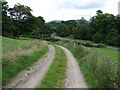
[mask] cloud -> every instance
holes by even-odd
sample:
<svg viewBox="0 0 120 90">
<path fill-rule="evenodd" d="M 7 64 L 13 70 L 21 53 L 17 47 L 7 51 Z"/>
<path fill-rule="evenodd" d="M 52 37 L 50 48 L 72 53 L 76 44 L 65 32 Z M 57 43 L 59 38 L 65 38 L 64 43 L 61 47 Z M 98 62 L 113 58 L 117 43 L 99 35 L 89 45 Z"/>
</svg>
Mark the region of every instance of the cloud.
<svg viewBox="0 0 120 90">
<path fill-rule="evenodd" d="M 76 2 L 71 1 L 70 3 L 70 1 L 68 2 L 60 3 L 59 8 L 63 8 L 72 9 L 90 9 L 97 8 L 104 7 L 105 3 L 101 1 L 90 1 L 92 2 L 83 1 L 81 2 L 76 0 Z"/>
<path fill-rule="evenodd" d="M 57 2 L 58 8 L 63 8 L 72 9 L 70 8 L 75 9 L 88 9 L 99 8 L 104 7 L 107 1 L 110 1 L 108 0 L 98 0 L 100 1 L 96 0 L 66 0 L 63 2 L 59 2 L 61 1 Z"/>
<path fill-rule="evenodd" d="M 10 7 L 15 6 L 13 5 L 17 3 L 21 3 L 21 4 L 29 6 L 33 11 L 32 14 L 35 16 L 40 16 L 45 17 L 43 18 L 47 21 L 56 20 L 63 20 L 76 19 L 80 19 L 82 17 L 86 17 L 84 18 L 88 20 L 91 17 L 95 15 L 96 15 L 96 11 L 100 9 L 101 10 L 105 13 L 110 13 L 116 15 L 118 12 L 118 1 L 120 1 L 120 0 L 6 0 L 10 6 Z"/>
</svg>

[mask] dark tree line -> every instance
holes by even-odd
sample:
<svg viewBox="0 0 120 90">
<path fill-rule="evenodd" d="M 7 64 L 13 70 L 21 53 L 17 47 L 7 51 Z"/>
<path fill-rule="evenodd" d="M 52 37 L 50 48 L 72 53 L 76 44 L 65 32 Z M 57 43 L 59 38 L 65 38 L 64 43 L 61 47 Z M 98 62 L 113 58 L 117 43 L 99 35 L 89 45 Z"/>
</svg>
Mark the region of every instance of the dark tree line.
<svg viewBox="0 0 120 90">
<path fill-rule="evenodd" d="M 108 45 L 119 46 L 120 34 L 120 15 L 115 16 L 112 14 L 107 14 L 109 13 L 102 14 L 104 13 L 100 10 L 96 11 L 97 13 L 97 15 L 92 17 L 90 20 L 90 23 L 86 23 L 86 20 L 82 17 L 80 24 L 79 22 L 78 24 L 75 20 L 63 21 L 58 25 L 56 27 L 56 32 L 59 36 L 66 37 L 71 36 L 76 39 L 90 40 L 95 42 L 98 43 L 103 43 Z"/>
<path fill-rule="evenodd" d="M 36 17 L 31 14 L 31 10 L 32 11 L 30 7 L 19 4 L 19 3 L 15 5 L 14 6 L 13 8 L 9 8 L 9 4 L 8 6 L 7 2 L 2 2 L 2 35 L 5 36 L 15 38 L 19 38 L 20 35 L 24 35 L 38 38 L 43 38 L 44 40 L 44 37 L 50 37 L 50 35 L 52 32 L 52 31 L 49 25 L 45 23 L 45 19 L 44 21 L 43 17 L 40 16 Z"/>
</svg>

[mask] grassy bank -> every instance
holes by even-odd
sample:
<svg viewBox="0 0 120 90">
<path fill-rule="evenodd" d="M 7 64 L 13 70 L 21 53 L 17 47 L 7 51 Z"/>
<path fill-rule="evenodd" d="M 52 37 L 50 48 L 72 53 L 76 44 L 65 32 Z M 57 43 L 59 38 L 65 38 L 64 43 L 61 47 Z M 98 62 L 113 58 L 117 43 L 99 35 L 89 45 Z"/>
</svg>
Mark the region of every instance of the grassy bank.
<svg viewBox="0 0 120 90">
<path fill-rule="evenodd" d="M 50 67 L 49 71 L 48 72 L 45 76 L 40 86 L 36 87 L 39 88 L 62 88 L 63 84 L 64 85 L 63 81 L 65 77 L 65 74 L 67 65 L 67 61 L 66 56 L 64 52 L 61 48 L 57 47 L 55 47 L 56 49 L 56 53 L 55 58 L 51 66 Z"/>
<path fill-rule="evenodd" d="M 118 55 L 113 55 L 111 57 L 113 56 L 113 60 L 109 57 L 107 56 L 111 56 L 110 55 L 115 53 L 111 52 L 103 52 L 108 54 L 105 55 L 104 53 L 104 55 L 100 54 L 100 52 L 93 49 L 89 49 L 82 46 L 76 46 L 68 44 L 64 45 L 62 46 L 64 46 L 70 50 L 76 58 L 81 68 L 82 72 L 84 75 L 87 83 L 90 88 L 117 88 L 118 86 L 118 64 L 119 63 L 114 63 L 114 57 Z M 117 56 L 115 61 L 115 62 L 118 61 Z"/>
<path fill-rule="evenodd" d="M 34 63 L 47 52 L 48 48 L 47 43 L 45 41 L 35 40 L 36 41 L 32 40 L 33 39 L 26 41 L 28 40 L 26 40 L 22 42 L 22 40 L 15 40 L 14 42 L 14 39 L 7 38 L 3 37 L 6 38 L 2 40 L 4 40 L 4 43 L 6 39 L 11 43 L 10 46 L 5 44 L 5 47 L 3 45 L 3 49 L 4 48 L 6 48 L 4 47 L 8 48 L 8 51 L 6 51 L 7 49 L 6 50 L 4 49 L 5 51 L 5 53 L 3 53 L 2 58 L 2 83 L 3 85 L 9 82 L 9 80 L 13 78 L 15 76 L 21 71 L 25 69 Z M 19 45 L 20 41 L 22 43 L 21 46 Z M 14 45 L 12 47 L 12 41 Z M 15 42 L 17 43 L 14 43 Z M 14 46 L 16 47 L 13 47 Z"/>
<path fill-rule="evenodd" d="M 29 48 L 33 45 L 34 45 L 40 41 L 41 40 L 30 38 L 22 38 L 22 37 L 18 40 L 14 39 L 1 36 L 0 37 L 1 39 L 2 37 L 2 53 L 4 53 L 16 50 L 17 49 L 21 49 L 21 48 L 25 49 Z"/>
</svg>

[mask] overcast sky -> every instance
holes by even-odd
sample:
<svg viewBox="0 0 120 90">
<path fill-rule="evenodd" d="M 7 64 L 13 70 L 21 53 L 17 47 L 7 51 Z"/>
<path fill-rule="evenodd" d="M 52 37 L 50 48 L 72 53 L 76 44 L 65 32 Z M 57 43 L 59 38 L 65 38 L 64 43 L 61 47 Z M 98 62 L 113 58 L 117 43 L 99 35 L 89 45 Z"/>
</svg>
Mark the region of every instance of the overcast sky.
<svg viewBox="0 0 120 90">
<path fill-rule="evenodd" d="M 15 6 L 13 5 L 18 3 L 29 6 L 33 11 L 32 12 L 33 15 L 36 16 L 42 16 L 45 20 L 45 21 L 49 22 L 47 21 L 58 20 L 68 20 L 77 19 L 81 19 L 81 17 L 83 17 L 88 20 L 93 16 L 96 15 L 96 11 L 100 9 L 101 11 L 102 9 L 103 13 L 110 13 L 115 15 L 118 14 L 118 1 L 120 1 L 120 0 L 6 0 L 11 8 L 12 7 Z"/>
</svg>

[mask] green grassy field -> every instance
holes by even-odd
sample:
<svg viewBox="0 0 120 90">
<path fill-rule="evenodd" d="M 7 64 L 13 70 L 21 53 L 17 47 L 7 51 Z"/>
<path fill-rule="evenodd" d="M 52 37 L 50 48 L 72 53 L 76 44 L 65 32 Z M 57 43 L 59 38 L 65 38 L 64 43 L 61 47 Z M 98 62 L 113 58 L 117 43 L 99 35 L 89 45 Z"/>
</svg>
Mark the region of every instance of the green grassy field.
<svg viewBox="0 0 120 90">
<path fill-rule="evenodd" d="M 65 74 L 67 65 L 67 61 L 66 56 L 64 52 L 61 48 L 55 46 L 56 50 L 56 53 L 55 58 L 52 64 L 49 69 L 49 70 L 45 76 L 40 86 L 36 87 L 39 88 L 62 88 L 64 84 L 63 81 L 65 77 Z"/>
<path fill-rule="evenodd" d="M 2 37 L 2 53 L 4 53 L 12 51 L 16 49 L 22 48 L 25 49 L 23 48 L 28 48 L 35 44 L 39 42 L 41 40 L 29 38 L 20 38 L 20 40 L 12 39 L 5 37 L 0 36 L 1 39 Z"/>
<path fill-rule="evenodd" d="M 3 49 L 4 53 L 2 53 L 2 84 L 4 85 L 9 82 L 9 80 L 13 78 L 15 76 L 21 71 L 25 69 L 34 63 L 48 51 L 48 47 L 47 42 L 36 39 L 32 40 L 34 39 L 28 39 L 26 38 L 19 40 L 3 37 Z"/>
</svg>

